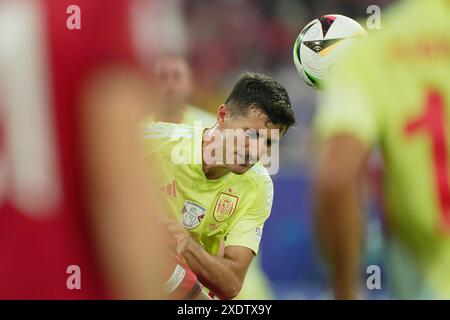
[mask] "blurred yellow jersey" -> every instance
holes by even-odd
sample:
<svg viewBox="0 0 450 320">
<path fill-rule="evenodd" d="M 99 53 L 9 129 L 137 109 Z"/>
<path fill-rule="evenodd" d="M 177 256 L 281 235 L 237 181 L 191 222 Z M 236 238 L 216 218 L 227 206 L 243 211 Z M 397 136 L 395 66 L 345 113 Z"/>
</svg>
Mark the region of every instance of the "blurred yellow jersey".
<svg viewBox="0 0 450 320">
<path fill-rule="evenodd" d="M 449 175 L 450 119 L 450 0 L 410 0 L 393 7 L 389 13 L 384 14 L 382 30 L 373 32 L 368 37 L 348 50 L 333 70 L 333 75 L 321 99 L 320 107 L 316 120 L 316 128 L 323 139 L 339 133 L 351 134 L 367 146 L 379 145 L 383 154 L 386 172 L 384 187 L 387 209 L 387 221 L 392 246 L 390 264 L 393 289 L 400 298 L 450 298 L 450 179 Z"/>
<path fill-rule="evenodd" d="M 178 220 L 209 253 L 217 255 L 222 239 L 226 246 L 242 246 L 250 249 L 257 255 L 264 224 L 270 214 L 273 196 L 273 186 L 271 178 L 262 164 L 257 163 L 244 174 L 240 175 L 230 173 L 221 178 L 209 181 L 205 176 L 202 169 L 202 148 L 203 128 L 179 124 L 174 124 L 158 122 L 148 125 L 144 132 L 144 140 L 148 143 L 151 162 L 150 166 L 158 168 L 161 176 L 154 182 L 161 192 L 161 199 L 166 206 L 167 214 Z"/>
<path fill-rule="evenodd" d="M 201 126 L 207 128 L 213 127 L 216 122 L 216 116 L 198 107 L 189 104 L 183 116 L 182 124 L 195 125 L 197 122 L 198 126 Z"/>
<path fill-rule="evenodd" d="M 184 124 L 199 126 L 205 128 L 210 128 L 214 126 L 216 122 L 216 117 L 211 113 L 198 107 L 191 105 L 187 105 L 182 117 L 181 123 Z M 152 114 L 144 120 L 144 126 L 154 122 L 160 121 L 156 115 Z"/>
</svg>

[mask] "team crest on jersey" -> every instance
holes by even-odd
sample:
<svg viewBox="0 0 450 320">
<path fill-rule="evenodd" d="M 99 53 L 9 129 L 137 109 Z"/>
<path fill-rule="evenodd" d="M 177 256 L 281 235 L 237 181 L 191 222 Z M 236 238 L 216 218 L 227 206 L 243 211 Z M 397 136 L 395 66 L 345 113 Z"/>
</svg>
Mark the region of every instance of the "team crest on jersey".
<svg viewBox="0 0 450 320">
<path fill-rule="evenodd" d="M 213 213 L 214 218 L 219 222 L 222 222 L 228 219 L 234 212 L 236 208 L 238 201 L 238 197 L 228 194 L 222 192 L 219 196 Z"/>
<path fill-rule="evenodd" d="M 198 226 L 205 215 L 206 208 L 205 208 L 194 202 L 187 200 L 184 204 L 182 211 L 182 220 L 184 227 L 188 229 L 192 229 Z"/>
</svg>

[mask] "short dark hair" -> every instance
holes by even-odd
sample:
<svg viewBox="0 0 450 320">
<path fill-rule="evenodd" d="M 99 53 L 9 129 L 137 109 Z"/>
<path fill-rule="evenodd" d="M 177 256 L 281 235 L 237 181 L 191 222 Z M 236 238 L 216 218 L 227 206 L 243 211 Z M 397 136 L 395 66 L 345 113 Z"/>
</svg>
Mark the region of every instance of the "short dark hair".
<svg viewBox="0 0 450 320">
<path fill-rule="evenodd" d="M 288 94 L 285 88 L 279 83 L 273 79 L 265 75 L 257 73 L 245 72 L 239 78 L 225 102 L 230 109 L 232 115 L 238 114 L 241 115 L 246 115 L 249 109 L 254 109 L 259 110 L 265 114 L 268 118 L 270 123 L 277 125 L 281 125 L 286 130 L 295 124 L 295 118 Z"/>
</svg>

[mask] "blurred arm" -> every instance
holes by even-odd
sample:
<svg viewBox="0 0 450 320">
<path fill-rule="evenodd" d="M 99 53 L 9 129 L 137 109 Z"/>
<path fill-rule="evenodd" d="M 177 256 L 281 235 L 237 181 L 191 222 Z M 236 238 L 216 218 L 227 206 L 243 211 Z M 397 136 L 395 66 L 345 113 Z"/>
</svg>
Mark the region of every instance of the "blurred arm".
<svg viewBox="0 0 450 320">
<path fill-rule="evenodd" d="M 82 134 L 81 141 L 84 171 L 84 187 L 87 197 L 87 202 L 92 234 L 96 243 L 101 265 L 109 285 L 118 298 L 133 299 L 147 299 L 162 298 L 163 273 L 165 262 L 163 253 L 161 230 L 156 221 L 156 214 L 147 169 L 144 162 L 144 153 L 139 136 L 138 123 L 146 113 L 148 99 L 144 82 L 138 75 L 129 70 L 118 67 L 98 73 L 86 83 L 81 100 L 81 112 Z"/>
<path fill-rule="evenodd" d="M 357 290 L 359 282 L 360 264 L 364 234 L 364 216 L 360 206 L 357 182 L 368 150 L 357 140 L 349 136 L 334 136 L 325 142 L 321 152 L 318 174 L 316 178 L 316 197 L 315 202 L 317 215 L 316 220 L 319 239 L 326 258 L 330 266 L 331 277 L 336 299 L 355 299 L 359 296 Z"/>
</svg>

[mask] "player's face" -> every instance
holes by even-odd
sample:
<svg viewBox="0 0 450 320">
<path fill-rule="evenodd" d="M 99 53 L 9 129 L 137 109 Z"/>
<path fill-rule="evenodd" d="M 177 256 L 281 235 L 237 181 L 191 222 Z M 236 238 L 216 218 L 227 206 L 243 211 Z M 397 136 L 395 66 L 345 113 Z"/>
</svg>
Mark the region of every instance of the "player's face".
<svg viewBox="0 0 450 320">
<path fill-rule="evenodd" d="M 162 95 L 164 106 L 170 108 L 182 107 L 186 104 L 192 90 L 192 85 L 189 67 L 184 59 L 180 57 L 173 57 L 169 56 L 158 59 L 155 63 L 155 75 L 156 81 L 159 91 Z"/>
<path fill-rule="evenodd" d="M 224 134 L 223 154 L 234 160 L 232 161 L 225 161 L 228 170 L 236 174 L 243 174 L 248 170 L 262 157 L 271 151 L 272 146 L 278 143 L 283 131 L 281 126 L 270 123 L 267 116 L 258 110 L 252 109 L 248 111 L 247 115 L 235 115 L 231 116 L 226 106 L 222 106 L 219 110 L 219 121 L 218 123 Z M 232 136 L 226 133 L 239 132 L 245 132 L 245 139 L 239 143 L 239 134 Z M 227 114 L 221 119 L 221 114 L 222 107 L 225 107 Z M 230 139 L 234 139 L 234 143 L 230 141 Z"/>
</svg>

